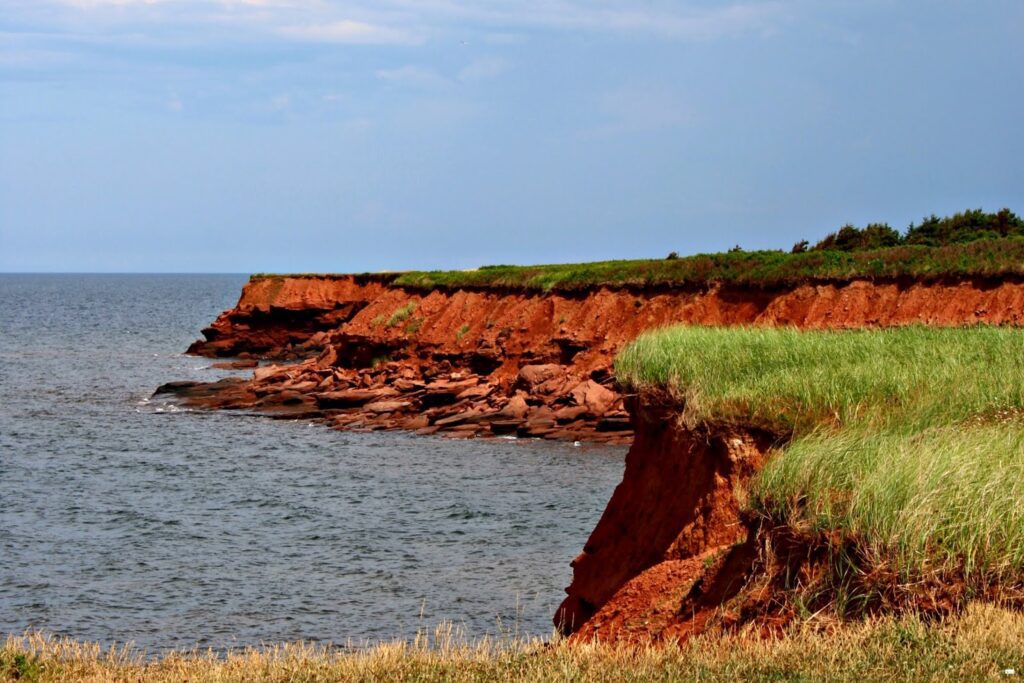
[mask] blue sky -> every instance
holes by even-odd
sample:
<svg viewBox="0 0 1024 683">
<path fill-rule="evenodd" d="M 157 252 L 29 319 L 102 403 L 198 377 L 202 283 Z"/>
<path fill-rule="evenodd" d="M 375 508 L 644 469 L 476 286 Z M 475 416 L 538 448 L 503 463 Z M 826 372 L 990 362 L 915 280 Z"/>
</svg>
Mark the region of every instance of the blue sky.
<svg viewBox="0 0 1024 683">
<path fill-rule="evenodd" d="M 784 0 L 743 2 L 604 0 L 381 0 L 0 0 L 0 271 L 355 271 L 626 258 L 729 249 L 787 248 L 801 238 L 815 239 L 847 222 L 886 221 L 899 229 L 924 215 L 973 208 L 1024 210 L 1024 2 L 1008 1 Z"/>
</svg>

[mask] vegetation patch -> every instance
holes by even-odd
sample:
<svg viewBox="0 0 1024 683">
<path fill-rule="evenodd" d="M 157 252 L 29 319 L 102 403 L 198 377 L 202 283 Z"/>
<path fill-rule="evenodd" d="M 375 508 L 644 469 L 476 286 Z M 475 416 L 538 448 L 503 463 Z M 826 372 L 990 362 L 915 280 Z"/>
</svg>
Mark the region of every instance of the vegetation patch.
<svg viewBox="0 0 1024 683">
<path fill-rule="evenodd" d="M 694 637 L 681 646 L 618 647 L 602 644 L 574 644 L 518 639 L 472 641 L 443 626 L 434 636 L 362 648 L 339 648 L 301 643 L 232 651 L 222 655 L 207 651 L 173 652 L 154 659 L 132 650 L 112 649 L 34 634 L 9 638 L 0 650 L 0 664 L 18 658 L 39 663 L 31 679 L 43 682 L 113 681 L 194 682 L 289 681 L 674 681 L 697 680 L 764 681 L 828 680 L 833 681 L 937 681 L 994 679 L 1012 675 L 1024 668 L 1024 618 L 1018 613 L 977 604 L 958 617 L 928 624 L 913 615 L 875 619 L 838 626 L 813 621 L 799 625 L 780 637 L 766 639 L 754 633 Z M 0 668 L 0 676 L 18 680 L 9 670 Z"/>
<path fill-rule="evenodd" d="M 577 291 L 597 287 L 650 287 L 703 288 L 717 284 L 764 288 L 777 288 L 812 282 L 846 282 L 856 279 L 910 279 L 925 281 L 947 278 L 1024 276 L 1024 220 L 1006 208 L 992 214 L 976 208 L 947 217 L 929 216 L 900 233 L 884 223 L 872 223 L 861 229 L 848 224 L 811 246 L 806 240 L 795 244 L 790 252 L 779 250 L 745 251 L 738 246 L 724 253 L 703 254 L 681 257 L 674 250 L 666 258 L 525 266 L 493 265 L 471 270 L 447 271 L 421 271 L 351 275 L 295 275 L 290 277 L 340 278 L 349 277 L 420 290 L 473 288 L 521 291 Z M 256 274 L 251 279 L 281 277 L 273 274 Z"/>
<path fill-rule="evenodd" d="M 716 284 L 769 288 L 789 286 L 810 282 L 847 282 L 854 279 L 890 279 L 909 278 L 926 281 L 950 277 L 1000 277 L 1024 274 L 1024 238 L 1008 237 L 937 247 L 909 245 L 860 251 L 814 250 L 797 253 L 762 251 L 701 254 L 673 259 L 624 260 L 587 263 L 528 266 L 486 266 L 473 271 L 439 271 L 407 272 L 395 278 L 394 285 L 423 290 L 468 288 L 540 291 L 579 291 L 599 286 L 618 287 L 703 287 Z"/>
<path fill-rule="evenodd" d="M 395 310 L 387 321 L 387 327 L 393 328 L 407 320 L 416 308 L 417 304 L 413 301 Z"/>
<path fill-rule="evenodd" d="M 837 544 L 853 541 L 872 567 L 884 566 L 906 580 L 923 573 L 952 572 L 982 586 L 997 580 L 1020 582 L 1024 573 L 1024 423 L 1024 330 L 987 327 L 947 329 L 917 327 L 848 331 L 800 331 L 782 328 L 723 328 L 677 327 L 647 333 L 628 346 L 615 362 L 618 379 L 635 390 L 667 389 L 683 404 L 682 419 L 689 424 L 736 424 L 765 429 L 780 436 L 780 453 L 769 461 L 752 485 L 752 508 L 778 524 L 815 533 L 838 533 Z"/>
</svg>

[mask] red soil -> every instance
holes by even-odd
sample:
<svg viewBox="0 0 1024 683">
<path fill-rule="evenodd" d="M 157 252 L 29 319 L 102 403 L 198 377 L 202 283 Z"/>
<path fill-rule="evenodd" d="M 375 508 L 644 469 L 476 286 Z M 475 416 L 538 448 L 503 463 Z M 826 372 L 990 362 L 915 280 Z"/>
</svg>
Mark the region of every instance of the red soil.
<svg viewBox="0 0 1024 683">
<path fill-rule="evenodd" d="M 908 324 L 957 325 L 981 323 L 1020 324 L 1024 313 L 1024 284 L 1015 282 L 879 283 L 856 281 L 847 284 L 807 285 L 781 290 L 731 289 L 637 291 L 604 287 L 580 294 L 445 290 L 422 292 L 389 286 L 388 276 L 310 277 L 260 278 L 247 283 L 237 307 L 222 314 L 189 350 L 195 354 L 307 361 L 275 371 L 261 368 L 248 384 L 177 390 L 193 405 L 226 408 L 248 408 L 290 416 L 326 417 L 335 427 L 346 429 L 396 428 L 446 432 L 453 436 L 481 436 L 508 433 L 549 438 L 628 442 L 632 432 L 611 372 L 615 353 L 644 330 L 674 323 L 713 325 L 761 324 L 809 327 L 853 327 Z M 363 394 L 331 395 L 355 389 Z"/>
</svg>

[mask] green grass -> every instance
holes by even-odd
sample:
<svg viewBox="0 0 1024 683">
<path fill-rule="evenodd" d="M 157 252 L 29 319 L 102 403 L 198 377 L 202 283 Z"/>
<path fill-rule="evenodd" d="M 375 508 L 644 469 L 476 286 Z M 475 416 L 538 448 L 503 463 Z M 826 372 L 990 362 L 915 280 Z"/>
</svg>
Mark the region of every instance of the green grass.
<svg viewBox="0 0 1024 683">
<path fill-rule="evenodd" d="M 811 282 L 845 282 L 859 278 L 882 279 L 908 278 L 925 281 L 949 277 L 976 277 L 993 278 L 1024 274 L 1024 238 L 1010 237 L 936 247 L 913 245 L 854 252 L 834 251 L 812 251 L 794 254 L 777 251 L 734 252 L 696 255 L 675 259 L 620 260 L 588 263 L 523 266 L 501 265 L 458 271 L 419 271 L 357 276 L 417 290 L 473 288 L 524 291 L 579 291 L 598 286 L 621 287 L 706 287 L 715 283 L 766 288 L 779 287 Z M 302 274 L 291 277 L 348 277 L 344 275 L 320 275 Z M 282 276 L 257 273 L 252 279 Z"/>
<path fill-rule="evenodd" d="M 397 326 L 408 319 L 415 310 L 417 305 L 416 302 L 409 302 L 409 303 L 395 310 L 386 322 L 388 328 L 392 328 Z"/>
<path fill-rule="evenodd" d="M 601 285 L 617 287 L 684 286 L 702 287 L 714 283 L 761 287 L 776 287 L 808 282 L 843 282 L 858 278 L 912 278 L 921 280 L 970 276 L 993 277 L 1024 273 L 1024 238 L 1006 238 L 939 247 L 905 246 L 859 252 L 819 251 L 793 254 L 776 251 L 736 252 L 697 255 L 676 259 L 624 260 L 588 263 L 527 266 L 489 266 L 470 271 L 407 272 L 396 277 L 392 284 L 417 289 L 495 288 L 500 289 L 552 291 L 579 290 Z"/>
<path fill-rule="evenodd" d="M 1024 668 L 1024 616 L 989 606 L 974 605 L 960 616 L 928 625 L 913 615 L 883 618 L 826 628 L 830 624 L 804 623 L 782 637 L 764 639 L 750 634 L 697 637 L 680 646 L 621 648 L 598 644 L 547 643 L 537 640 L 471 641 L 443 627 L 438 636 L 345 651 L 311 644 L 291 644 L 233 651 L 222 656 L 202 651 L 166 653 L 158 658 L 146 658 L 132 649 L 112 649 L 34 634 L 10 638 L 0 648 L 0 680 L 26 680 L 41 683 L 99 681 L 201 682 L 384 681 L 680 681 L 703 680 L 746 681 L 972 681 L 1006 677 L 1005 670 Z"/>
<path fill-rule="evenodd" d="M 874 563 L 892 568 L 905 577 L 919 572 L 952 570 L 988 579 L 994 576 L 1024 579 L 1024 428 L 1019 420 L 1024 408 L 1024 330 L 988 327 L 947 329 L 917 327 L 848 331 L 797 331 L 792 329 L 675 327 L 644 334 L 625 349 L 615 363 L 618 379 L 636 390 L 666 389 L 683 402 L 682 417 L 688 424 L 735 424 L 762 428 L 783 436 L 786 444 L 753 482 L 753 506 L 770 517 L 798 529 L 838 530 L 873 556 Z"/>
</svg>

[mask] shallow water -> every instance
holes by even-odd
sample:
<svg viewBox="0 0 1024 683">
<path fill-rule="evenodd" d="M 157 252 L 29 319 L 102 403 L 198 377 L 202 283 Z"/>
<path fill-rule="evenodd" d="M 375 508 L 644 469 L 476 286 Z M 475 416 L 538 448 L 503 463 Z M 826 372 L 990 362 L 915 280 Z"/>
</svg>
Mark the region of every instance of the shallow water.
<svg viewBox="0 0 1024 683">
<path fill-rule="evenodd" d="M 133 641 L 148 651 L 195 646 L 221 648 L 295 639 L 357 643 L 410 636 L 445 619 L 464 625 L 470 636 L 510 630 L 544 636 L 570 577 L 569 561 L 578 553 L 621 475 L 625 449 L 504 440 L 461 441 L 396 433 L 348 434 L 300 421 L 283 422 L 237 414 L 166 410 L 146 400 L 157 384 L 176 379 L 214 379 L 226 373 L 207 368 L 211 361 L 181 355 L 200 329 L 236 300 L 245 276 L 162 276 L 0 275 L 0 634 L 33 628 L 103 643 Z"/>
</svg>

